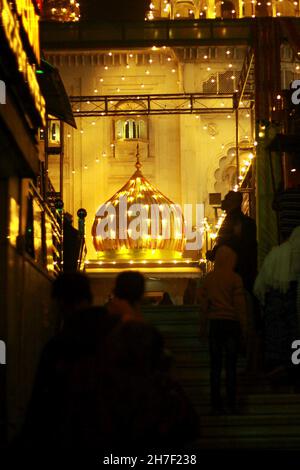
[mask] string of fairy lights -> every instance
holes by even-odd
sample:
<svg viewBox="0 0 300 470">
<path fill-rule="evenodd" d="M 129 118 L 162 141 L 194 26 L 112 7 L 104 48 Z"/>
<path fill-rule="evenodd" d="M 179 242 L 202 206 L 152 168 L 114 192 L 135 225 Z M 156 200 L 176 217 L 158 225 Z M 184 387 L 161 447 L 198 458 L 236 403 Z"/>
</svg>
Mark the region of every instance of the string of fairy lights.
<svg viewBox="0 0 300 470">
<path fill-rule="evenodd" d="M 158 63 L 162 65 L 157 57 L 157 51 L 166 52 L 167 47 L 163 46 L 160 48 L 153 46 L 150 50 L 148 56 L 147 63 L 143 66 L 138 66 L 137 54 L 128 51 L 126 62 L 123 67 L 113 65 L 113 52 L 110 51 L 105 54 L 111 60 L 112 64 L 103 66 L 101 75 L 98 79 L 91 94 L 98 95 L 103 91 L 103 87 L 107 85 L 109 88 L 109 94 L 117 98 L 113 101 L 118 104 L 118 96 L 126 93 L 126 86 L 132 85 L 132 77 L 136 88 L 135 93 L 138 97 L 138 93 L 144 94 L 147 90 L 149 79 L 152 79 L 153 75 L 151 68 Z M 175 59 L 171 53 L 164 53 L 164 65 L 167 67 L 166 72 L 178 79 L 178 70 L 174 63 Z M 104 110 L 102 116 L 90 119 L 84 118 L 85 125 L 79 125 L 79 131 L 81 135 L 86 134 L 91 128 L 95 128 L 98 122 L 106 116 Z M 96 156 L 95 161 L 97 163 L 101 162 L 99 156 L 106 157 L 112 154 L 117 142 L 111 142 Z M 117 67 L 119 68 L 117 79 L 118 83 L 115 87 L 111 85 L 111 81 L 116 78 L 116 74 L 110 75 L 109 72 Z M 131 74 L 133 67 L 139 67 L 139 78 L 143 74 L 144 78 L 137 83 L 136 73 Z M 84 103 L 89 107 L 95 104 L 88 100 Z M 75 113 L 81 110 L 80 104 L 74 108 Z M 88 165 L 84 162 L 82 170 L 88 170 Z M 70 130 L 67 134 L 67 140 L 72 137 Z M 73 167 L 72 174 L 75 175 L 76 171 Z M 143 73 L 140 72 L 143 67 Z"/>
<path fill-rule="evenodd" d="M 46 0 L 43 9 L 43 18 L 51 21 L 70 22 L 78 22 L 81 16 L 80 13 L 80 3 L 75 0 Z"/>
<path fill-rule="evenodd" d="M 263 16 L 300 16 L 300 9 L 299 0 L 246 0 L 239 2 L 236 7 L 233 2 L 217 1 L 213 3 L 208 0 L 200 2 L 192 2 L 169 0 L 163 0 L 163 2 L 156 0 L 151 0 L 149 4 L 149 8 L 146 13 L 145 20 L 150 21 L 163 18 L 168 19 L 201 19 L 208 18 L 213 19 L 218 17 L 235 18 Z"/>
<path fill-rule="evenodd" d="M 202 1 L 200 9 L 195 6 L 198 2 L 184 2 L 169 0 L 152 0 L 149 5 L 149 10 L 144 18 L 151 21 L 160 18 L 172 19 L 213 18 L 222 17 L 222 7 L 225 2 Z M 226 9 L 226 18 L 234 18 L 246 16 L 250 17 L 263 16 L 299 16 L 299 1 L 283 0 L 248 0 L 239 2 L 240 7 L 234 8 L 230 11 Z M 52 20 L 66 22 L 75 22 L 80 20 L 80 3 L 75 0 L 47 0 L 44 7 L 44 18 Z M 253 150 L 241 154 L 239 170 L 236 183 L 231 189 L 238 191 L 243 185 L 255 157 L 257 141 L 251 143 L 252 135 L 249 139 L 248 132 L 243 129 L 244 140 L 249 142 L 249 147 Z M 209 223 L 207 218 L 204 219 L 203 228 L 203 235 L 212 242 L 216 239 L 225 217 L 224 211 L 219 217 L 216 223 Z M 124 86 L 128 81 L 128 73 L 134 64 L 134 54 L 129 53 L 129 59 L 125 65 L 124 72 L 120 74 L 118 84 L 112 92 L 117 96 L 124 92 Z M 145 79 L 137 85 L 137 89 L 144 93 L 147 86 L 147 78 L 152 76 L 151 65 L 155 64 L 155 57 L 149 57 L 148 63 L 144 68 Z M 100 94 L 100 87 L 106 84 L 109 80 L 108 74 L 111 66 L 105 65 L 101 76 L 93 91 L 95 95 Z M 226 67 L 232 72 L 230 78 L 235 85 L 237 77 L 232 58 L 232 52 L 229 48 L 225 53 L 229 61 Z M 216 71 L 212 69 L 208 54 L 203 54 L 203 61 L 207 63 L 206 71 L 212 74 L 208 78 L 212 85 L 216 82 Z M 95 128 L 99 120 L 104 118 L 100 117 L 91 121 L 85 120 L 87 124 L 79 129 L 80 134 L 84 134 L 90 128 Z M 170 73 L 175 75 L 178 71 L 173 57 L 169 54 L 166 58 L 166 63 L 170 65 Z M 114 151 L 115 142 L 111 142 L 99 155 L 105 157 Z M 257 139 L 263 139 L 265 135 L 265 124 L 260 124 Z M 249 109 L 241 110 L 246 119 L 252 118 Z M 300 74 L 300 65 L 295 63 L 295 72 Z M 204 131 L 207 131 L 209 126 L 201 121 Z M 89 170 L 86 161 L 83 165 L 83 171 Z M 167 47 L 158 48 L 153 45 L 152 52 L 162 49 Z M 234 114 L 227 114 L 227 120 L 234 118 Z M 96 155 L 95 163 L 100 163 L 100 158 Z M 221 150 L 225 150 L 225 144 L 221 143 Z M 216 135 L 209 135 L 212 140 L 216 139 Z M 277 95 L 276 100 L 281 101 L 282 97 Z M 68 131 L 67 138 L 71 138 L 72 134 Z M 112 57 L 113 53 L 108 51 L 108 56 Z M 75 175 L 75 168 L 72 168 L 72 175 Z M 196 114 L 195 119 L 201 119 Z M 221 102 L 221 107 L 226 105 Z"/>
<path fill-rule="evenodd" d="M 159 48 L 154 46 L 151 49 L 152 54 L 143 68 L 143 73 L 145 77 L 145 81 L 137 84 L 137 89 L 144 89 L 147 84 L 147 78 L 153 75 L 151 68 L 158 64 L 156 53 L 161 50 L 166 54 L 164 62 L 169 68 L 170 74 L 174 74 L 177 70 L 176 65 L 172 56 L 169 52 L 166 47 Z M 128 55 L 128 60 L 124 66 L 124 69 L 118 71 L 120 85 L 113 91 L 117 98 L 120 93 L 124 92 L 124 85 L 128 80 L 127 75 L 138 62 L 134 54 L 130 52 Z M 104 65 L 102 73 L 98 80 L 100 85 L 96 85 L 93 91 L 95 95 L 101 92 L 101 86 L 107 83 L 110 84 L 111 76 L 109 73 L 114 67 L 110 65 Z M 210 239 L 212 240 L 217 237 L 217 232 L 224 219 L 224 214 L 222 214 L 216 224 L 208 224 L 207 218 L 204 223 L 203 236 L 207 232 Z M 232 189 L 237 190 L 242 184 L 250 167 L 251 162 L 254 157 L 253 153 L 250 153 L 247 159 L 245 158 L 241 165 L 239 179 L 236 186 Z M 207 80 L 214 80 L 214 75 L 215 71 L 212 71 L 212 64 L 210 64 L 210 54 L 207 52 L 203 52 L 203 62 L 206 63 Z M 104 118 L 100 117 L 89 122 L 85 120 L 87 123 L 84 127 L 80 127 L 79 131 L 81 135 L 85 134 L 89 129 L 94 128 L 99 120 Z M 234 70 L 233 49 L 227 48 L 224 55 L 228 59 L 227 70 Z M 110 156 L 113 153 L 116 142 L 112 142 L 101 153 L 102 157 Z M 209 125 L 205 123 L 202 116 L 200 121 L 200 115 L 194 115 L 190 117 L 198 120 L 204 131 L 208 131 Z M 246 107 L 240 111 L 248 121 L 251 116 L 249 111 Z M 234 122 L 234 114 L 227 114 L 225 118 Z M 247 125 L 248 131 L 243 130 L 245 140 L 249 139 L 248 132 L 250 126 Z M 222 153 L 225 149 L 225 144 L 221 142 L 220 147 Z M 83 167 L 84 172 L 88 170 L 88 165 L 84 162 Z M 109 51 L 106 55 L 112 59 L 113 52 Z M 226 102 L 221 101 L 220 106 L 225 108 Z M 94 162 L 100 163 L 101 159 L 97 156 Z M 87 101 L 84 105 L 93 106 L 91 102 Z M 215 135 L 209 136 L 213 140 L 217 139 Z M 229 79 L 235 78 L 234 71 Z M 80 106 L 74 110 L 80 112 Z M 71 174 L 75 175 L 75 169 L 73 169 Z M 139 65 L 139 76 L 141 73 L 141 68 Z M 71 138 L 70 132 L 66 137 Z"/>
<path fill-rule="evenodd" d="M 151 67 L 164 64 L 167 68 L 166 71 L 178 78 L 178 70 L 176 62 L 176 58 L 172 56 L 172 51 L 167 50 L 166 46 L 159 47 L 153 46 L 149 51 L 146 62 L 143 66 L 137 65 L 141 63 L 136 53 L 128 52 L 125 63 L 122 67 L 117 63 L 118 70 L 117 81 L 118 85 L 114 88 L 111 84 L 115 79 L 114 53 L 110 51 L 105 54 L 109 60 L 107 63 L 104 56 L 102 72 L 98 77 L 93 90 L 93 95 L 103 94 L 103 88 L 105 85 L 109 87 L 110 95 L 116 95 L 115 103 L 117 103 L 117 97 L 121 94 L 127 92 L 125 87 L 128 82 L 132 82 L 133 76 L 137 94 L 139 89 L 144 92 L 148 88 L 149 79 L 155 77 L 157 70 L 152 71 Z M 84 119 L 85 125 L 79 125 L 79 131 L 81 135 L 85 134 L 91 128 L 95 128 L 100 120 L 105 116 L 105 111 L 101 117 Z M 228 80 L 235 78 L 234 63 L 234 50 L 228 47 L 224 52 L 224 57 L 229 60 L 225 70 L 233 71 Z M 209 50 L 203 52 L 203 61 L 205 64 L 207 75 L 206 80 L 213 82 L 216 71 L 212 71 L 212 64 L 210 64 L 210 55 Z M 109 143 L 99 153 L 95 159 L 95 163 L 100 163 L 101 156 L 104 157 L 109 156 L 114 153 L 118 138 Z M 251 117 L 248 108 L 242 111 L 244 117 L 248 119 Z M 218 107 L 224 107 L 229 105 L 226 102 L 218 100 Z M 88 100 L 84 105 L 88 110 L 94 104 Z M 77 105 L 74 109 L 75 112 L 81 112 L 81 105 Z M 136 76 L 141 77 L 144 75 L 145 79 L 137 83 Z M 131 72 L 134 67 L 139 67 L 138 76 L 134 70 L 132 74 Z M 83 163 L 83 170 L 88 170 L 88 166 L 86 162 Z M 234 115 L 229 113 L 226 117 L 233 120 Z M 73 135 L 69 131 L 66 138 L 70 139 Z M 203 130 L 207 130 L 207 124 L 203 123 Z M 221 150 L 225 149 L 225 144 L 221 143 Z M 210 139 L 215 140 L 217 136 L 211 135 Z M 193 115 L 196 119 L 200 119 L 200 115 Z M 74 167 L 72 171 L 73 176 L 76 171 Z M 224 74 L 224 68 L 219 72 Z M 113 76 L 109 71 L 114 70 Z M 245 132 L 245 138 L 247 139 L 247 132 Z"/>
</svg>

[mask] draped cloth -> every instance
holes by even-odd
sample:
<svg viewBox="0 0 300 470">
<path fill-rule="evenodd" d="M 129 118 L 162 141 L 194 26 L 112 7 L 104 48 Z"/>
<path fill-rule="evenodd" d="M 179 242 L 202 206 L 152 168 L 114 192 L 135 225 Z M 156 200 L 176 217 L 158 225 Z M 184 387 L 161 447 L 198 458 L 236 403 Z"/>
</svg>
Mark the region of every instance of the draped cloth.
<svg viewBox="0 0 300 470">
<path fill-rule="evenodd" d="M 292 281 L 297 281 L 297 307 L 298 319 L 300 314 L 300 225 L 293 230 L 290 238 L 279 246 L 274 247 L 266 257 L 262 267 L 256 279 L 253 291 L 263 305 L 265 304 L 266 294 L 271 290 L 278 290 L 281 294 L 286 294 Z"/>
</svg>

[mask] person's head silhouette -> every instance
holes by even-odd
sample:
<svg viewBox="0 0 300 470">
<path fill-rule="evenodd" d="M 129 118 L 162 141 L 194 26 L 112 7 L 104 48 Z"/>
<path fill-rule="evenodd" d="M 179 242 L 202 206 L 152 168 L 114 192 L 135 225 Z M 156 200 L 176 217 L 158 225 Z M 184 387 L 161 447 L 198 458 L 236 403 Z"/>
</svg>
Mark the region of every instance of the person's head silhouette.
<svg viewBox="0 0 300 470">
<path fill-rule="evenodd" d="M 64 324 L 70 316 L 79 310 L 87 308 L 92 305 L 92 295 L 89 280 L 84 274 L 74 272 L 76 273 L 64 273 L 59 275 L 53 282 L 51 296 L 53 301 L 55 302 L 59 317 L 59 321 L 60 325 Z"/>
<path fill-rule="evenodd" d="M 141 302 L 144 294 L 145 288 L 145 283 L 144 276 L 140 273 L 136 271 L 125 271 L 117 276 L 114 292 L 115 297 L 122 300 L 126 300 L 129 304 L 133 306 Z"/>
<path fill-rule="evenodd" d="M 243 198 L 242 194 L 240 192 L 230 191 L 225 195 L 225 196 L 221 203 L 221 209 L 226 211 L 228 213 L 232 211 L 237 209 L 241 210 L 241 209 Z"/>
</svg>

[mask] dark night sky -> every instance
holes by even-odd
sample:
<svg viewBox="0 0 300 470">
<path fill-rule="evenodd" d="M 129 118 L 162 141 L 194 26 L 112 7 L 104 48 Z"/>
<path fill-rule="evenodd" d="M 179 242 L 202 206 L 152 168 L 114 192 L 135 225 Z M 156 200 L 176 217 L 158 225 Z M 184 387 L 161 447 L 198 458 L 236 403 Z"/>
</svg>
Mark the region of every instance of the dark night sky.
<svg viewBox="0 0 300 470">
<path fill-rule="evenodd" d="M 148 10 L 150 2 L 149 0 L 81 0 L 81 11 L 82 19 L 87 19 L 103 21 L 123 20 L 140 21 L 144 20 L 146 10 Z"/>
</svg>

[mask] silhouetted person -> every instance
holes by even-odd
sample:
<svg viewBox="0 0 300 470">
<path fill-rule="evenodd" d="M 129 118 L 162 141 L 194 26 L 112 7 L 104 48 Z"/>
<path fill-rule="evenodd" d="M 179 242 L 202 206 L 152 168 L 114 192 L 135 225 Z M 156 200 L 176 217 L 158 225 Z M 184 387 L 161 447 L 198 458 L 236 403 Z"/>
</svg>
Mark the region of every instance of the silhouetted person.
<svg viewBox="0 0 300 470">
<path fill-rule="evenodd" d="M 98 307 L 91 307 L 92 297 L 88 279 L 84 275 L 77 273 L 61 274 L 53 283 L 52 292 L 52 297 L 57 306 L 60 319 L 60 325 L 59 332 L 47 343 L 42 352 L 36 375 L 35 381 L 21 438 L 21 445 L 26 448 L 50 449 L 57 450 L 64 444 L 65 434 L 64 428 L 66 410 L 69 402 L 70 384 L 73 380 L 74 369 L 83 361 L 93 358 L 112 329 L 120 319 L 107 313 L 106 309 Z"/>
<path fill-rule="evenodd" d="M 108 305 L 109 318 L 118 313 L 122 318 L 106 337 L 105 350 L 96 353 L 95 362 L 88 360 L 77 364 L 74 375 L 75 381 L 70 383 L 70 397 L 68 409 L 69 419 L 67 420 L 66 445 L 84 451 L 88 449 L 101 451 L 116 450 L 138 451 L 170 445 L 182 445 L 197 435 L 197 419 L 195 411 L 179 385 L 169 374 L 169 359 L 165 354 L 163 338 L 157 329 L 143 320 L 140 310 L 140 305 L 144 292 L 144 277 L 138 272 L 128 271 L 122 273 L 117 277 L 114 292 L 114 298 Z M 101 358 L 105 357 L 104 363 Z"/>
<path fill-rule="evenodd" d="M 142 319 L 141 308 L 141 304 L 145 290 L 145 280 L 143 275 L 136 271 L 125 271 L 117 276 L 115 286 L 113 292 L 114 296 L 107 305 L 108 312 L 122 315 L 124 320 L 131 319 Z"/>
<path fill-rule="evenodd" d="M 162 298 L 159 303 L 159 305 L 173 305 L 173 303 L 169 293 L 168 292 L 164 292 Z"/>
<path fill-rule="evenodd" d="M 130 314 L 124 318 L 124 312 L 120 310 L 120 317 L 101 307 L 92 307 L 70 311 L 70 297 L 62 298 L 58 296 L 64 308 L 64 320 L 61 332 L 44 348 L 23 434 L 23 447 L 56 452 L 68 450 L 85 455 L 88 450 L 94 453 L 131 448 L 132 450 L 149 449 L 152 445 L 180 444 L 197 435 L 197 418 L 189 401 L 177 383 L 169 375 L 164 358 L 163 340 L 156 328 L 139 319 L 133 319 L 135 314 L 134 309 L 141 299 L 144 291 L 144 278 L 138 273 L 122 273 L 116 283 L 115 292 L 121 302 L 126 302 L 130 308 Z M 61 279 L 55 294 L 66 293 Z"/>
<path fill-rule="evenodd" d="M 73 219 L 71 214 L 65 212 L 63 223 L 63 238 L 64 268 L 64 272 L 76 272 L 77 270 L 78 261 L 80 254 L 81 242 L 81 238 L 78 230 L 73 227 Z"/>
<path fill-rule="evenodd" d="M 51 295 L 53 305 L 56 312 L 58 329 L 61 330 L 68 321 L 68 319 L 72 317 L 75 312 L 92 306 L 92 294 L 90 286 L 89 279 L 83 274 L 76 272 L 74 273 L 64 273 L 60 275 L 53 281 Z"/>
<path fill-rule="evenodd" d="M 221 205 L 222 210 L 225 210 L 227 215 L 220 229 L 216 244 L 212 251 L 207 252 L 207 259 L 214 261 L 218 247 L 225 244 L 230 247 L 237 253 L 237 264 L 235 270 L 242 278 L 244 286 L 250 294 L 252 292 L 254 283 L 257 273 L 257 251 L 256 228 L 256 224 L 254 220 L 243 213 L 241 209 L 243 198 L 241 192 L 229 191 L 224 198 Z"/>
<path fill-rule="evenodd" d="M 221 395 L 221 377 L 223 355 L 225 351 L 226 380 L 226 388 L 227 402 L 230 412 L 234 413 L 236 404 L 236 373 L 238 350 L 241 334 L 245 334 L 247 313 L 246 310 L 246 302 L 243 284 L 241 277 L 234 271 L 237 259 L 235 252 L 230 248 L 224 245 L 217 250 L 214 268 L 214 270 L 207 275 L 202 286 L 202 305 L 204 314 L 206 314 L 209 320 L 210 375 L 211 391 L 211 400 L 212 410 L 214 414 L 223 414 L 223 405 Z"/>
<path fill-rule="evenodd" d="M 186 305 L 191 305 L 195 304 L 196 299 L 196 295 L 197 283 L 194 279 L 190 279 L 189 278 L 188 283 L 184 292 L 183 299 L 183 304 Z"/>
<path fill-rule="evenodd" d="M 119 451 L 138 452 L 170 446 L 182 446 L 197 435 L 197 418 L 192 406 L 178 383 L 172 379 L 165 367 L 163 339 L 156 328 L 142 321 L 129 319 L 119 323 L 109 336 L 106 343 L 105 363 L 98 359 L 96 369 L 83 362 L 76 372 L 77 383 L 71 386 L 69 409 L 70 418 L 68 430 L 65 434 L 69 446 L 84 451 L 88 449 L 100 452 Z"/>
<path fill-rule="evenodd" d="M 220 207 L 225 210 L 227 215 L 220 229 L 216 244 L 212 252 L 208 252 L 207 256 L 209 260 L 214 260 L 217 251 L 220 246 L 226 245 L 232 248 L 237 255 L 237 261 L 235 271 L 241 276 L 246 293 L 247 311 L 247 367 L 247 373 L 257 373 L 261 366 L 261 340 L 259 335 L 261 328 L 261 319 L 259 305 L 253 294 L 253 287 L 257 272 L 257 252 L 256 229 L 256 224 L 254 220 L 243 213 L 241 209 L 243 198 L 241 192 L 229 191 L 225 196 Z"/>
</svg>

